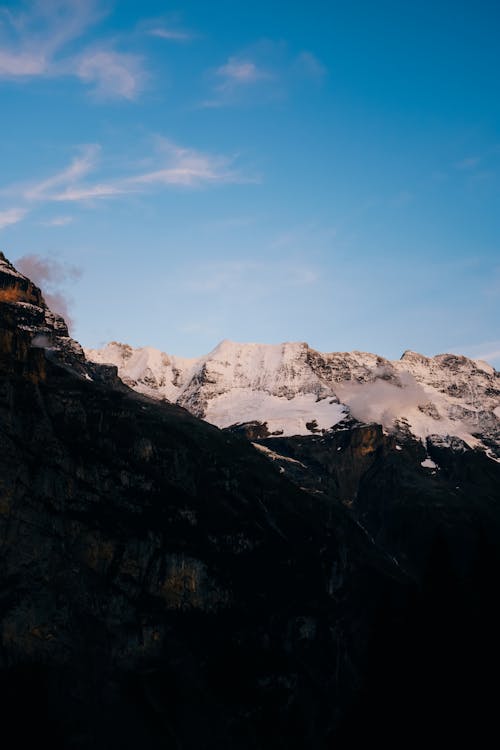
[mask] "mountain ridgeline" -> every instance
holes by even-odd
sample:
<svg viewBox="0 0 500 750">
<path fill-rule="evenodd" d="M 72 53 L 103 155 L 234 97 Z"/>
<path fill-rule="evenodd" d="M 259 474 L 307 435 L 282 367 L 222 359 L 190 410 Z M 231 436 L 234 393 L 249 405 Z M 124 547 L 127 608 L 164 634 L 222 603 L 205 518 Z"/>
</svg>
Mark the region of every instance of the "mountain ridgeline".
<svg viewBox="0 0 500 750">
<path fill-rule="evenodd" d="M 3 733 L 11 732 L 19 744 L 48 742 L 53 748 L 148 748 L 255 750 L 351 747 L 369 740 L 399 747 L 417 741 L 478 740 L 496 727 L 495 696 L 489 685 L 499 668 L 497 586 L 500 569 L 500 475 L 498 431 L 498 373 L 485 364 L 447 355 L 430 360 L 408 353 L 398 365 L 367 354 L 321 355 L 302 344 L 248 349 L 226 342 L 209 357 L 189 362 L 149 352 L 146 373 L 144 355 L 118 344 L 119 357 L 84 351 L 70 336 L 63 320 L 48 309 L 41 291 L 0 255 L 0 709 Z M 160 380 L 151 358 L 163 368 Z"/>
<path fill-rule="evenodd" d="M 251 421 L 262 423 L 261 434 L 290 436 L 326 433 L 348 416 L 360 421 L 379 423 L 392 432 L 397 422 L 404 423 L 413 436 L 423 439 L 432 436 L 458 436 L 470 446 L 481 448 L 494 458 L 500 458 L 500 375 L 489 363 L 451 354 L 445 354 L 429 358 L 407 350 L 397 362 L 366 352 L 321 353 L 302 343 L 286 343 L 278 345 L 245 344 L 223 341 L 208 355 L 192 360 L 172 356 L 150 347 L 136 349 L 113 341 L 101 350 L 86 350 L 88 360 L 115 365 L 122 380 L 140 393 L 181 405 L 194 414 L 222 428 Z"/>
</svg>

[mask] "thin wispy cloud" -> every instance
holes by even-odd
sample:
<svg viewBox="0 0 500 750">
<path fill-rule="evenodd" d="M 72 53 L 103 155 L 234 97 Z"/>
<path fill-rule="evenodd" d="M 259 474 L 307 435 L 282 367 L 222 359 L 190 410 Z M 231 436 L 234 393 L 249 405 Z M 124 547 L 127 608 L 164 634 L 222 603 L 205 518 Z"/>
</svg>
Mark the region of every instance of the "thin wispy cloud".
<svg viewBox="0 0 500 750">
<path fill-rule="evenodd" d="M 145 34 L 152 37 L 169 42 L 180 43 L 185 43 L 190 42 L 200 37 L 200 34 L 187 27 L 182 20 L 182 14 L 175 12 L 173 13 L 168 13 L 159 17 L 146 19 L 140 23 L 138 29 L 141 34 Z"/>
<path fill-rule="evenodd" d="M 92 86 L 93 93 L 99 98 L 121 98 L 132 100 L 136 98 L 142 90 L 147 77 L 144 69 L 142 60 L 139 56 L 108 50 L 99 50 L 84 54 L 75 64 L 75 73 L 81 81 Z"/>
<path fill-rule="evenodd" d="M 162 26 L 160 27 L 156 27 L 148 31 L 150 36 L 158 37 L 158 38 L 170 41 L 183 42 L 187 42 L 192 40 L 197 36 L 191 32 Z"/>
<path fill-rule="evenodd" d="M 461 160 L 455 164 L 455 167 L 460 170 L 469 170 L 473 169 L 478 166 L 482 159 L 478 156 L 470 156 Z"/>
<path fill-rule="evenodd" d="M 481 350 L 476 359 L 479 359 L 487 361 L 497 361 L 497 364 L 500 363 L 500 342 L 497 342 L 495 348 L 491 349 L 489 348 L 485 350 Z"/>
<path fill-rule="evenodd" d="M 125 187 L 121 187 L 117 184 L 104 184 L 106 183 L 79 187 L 67 187 L 62 191 L 51 196 L 50 200 L 58 202 L 90 202 L 98 199 L 114 197 L 131 191 L 125 189 Z"/>
<path fill-rule="evenodd" d="M 263 40 L 238 54 L 228 57 L 225 62 L 209 72 L 207 77 L 211 82 L 211 94 L 201 105 L 205 107 L 221 107 L 286 97 L 296 84 L 305 80 L 321 83 L 327 74 L 326 68 L 311 51 L 303 51 L 297 55 L 292 55 L 285 42 L 275 42 L 271 40 Z"/>
<path fill-rule="evenodd" d="M 76 156 L 64 167 L 46 178 L 5 188 L 1 193 L 26 205 L 0 213 L 0 228 L 20 221 L 33 206 L 55 203 L 81 203 L 90 206 L 101 200 L 157 191 L 167 188 L 202 188 L 220 184 L 256 182 L 255 178 L 246 176 L 235 166 L 235 158 L 183 147 L 163 137 L 155 137 L 154 150 L 139 162 L 142 168 L 124 173 L 114 174 L 109 164 L 116 165 L 126 161 L 115 154 L 107 161 L 99 144 L 87 144 L 80 147 Z M 45 226 L 64 226 L 72 221 L 72 217 L 64 216 L 45 222 Z M 144 164 L 154 164 L 155 168 L 144 169 Z"/>
<path fill-rule="evenodd" d="M 1 211 L 0 212 L 0 230 L 19 222 L 24 218 L 27 213 L 27 209 L 23 208 L 13 208 Z"/>
<path fill-rule="evenodd" d="M 112 45 L 103 42 L 99 48 L 90 48 L 80 45 L 88 30 L 99 22 L 106 14 L 106 5 L 95 0 L 33 0 L 27 7 L 26 11 L 15 12 L 5 9 L 1 10 L 0 37 L 0 79 L 21 80 L 39 77 L 54 78 L 73 77 L 86 84 L 95 95 L 101 98 L 117 98 L 134 99 L 140 93 L 147 78 L 141 57 L 116 51 Z M 75 52 L 75 44 L 82 48 Z"/>
<path fill-rule="evenodd" d="M 35 200 L 52 199 L 54 193 L 54 189 L 63 186 L 67 187 L 77 183 L 84 177 L 91 172 L 95 170 L 100 152 L 100 146 L 97 144 L 86 144 L 80 147 L 80 154 L 73 159 L 68 166 L 46 179 L 27 187 L 22 195 L 28 200 Z"/>
<path fill-rule="evenodd" d="M 471 358 L 484 361 L 495 364 L 500 367 L 500 340 L 492 340 L 469 346 L 461 346 L 458 351 L 456 347 L 452 348 L 453 351 L 457 351 Z"/>
<path fill-rule="evenodd" d="M 43 55 L 39 56 L 31 54 L 27 52 L 11 52 L 0 49 L 0 77 L 5 78 L 10 78 L 34 76 L 43 74 L 47 69 L 47 61 Z"/>
<path fill-rule="evenodd" d="M 13 77 L 49 74 L 56 64 L 55 58 L 71 42 L 81 36 L 102 17 L 102 6 L 94 0 L 35 0 L 28 4 L 25 11 L 14 12 L 6 8 L 0 10 L 0 17 L 3 21 L 0 27 L 0 38 L 2 49 L 0 56 L 0 75 Z"/>
<path fill-rule="evenodd" d="M 327 74 L 327 67 L 320 61 L 318 57 L 311 52 L 307 51 L 304 51 L 299 54 L 294 62 L 295 70 L 301 75 L 309 79 L 313 79 L 319 82 L 323 81 Z"/>
<path fill-rule="evenodd" d="M 250 50 L 239 55 L 230 56 L 224 63 L 208 72 L 208 77 L 211 82 L 211 89 L 209 97 L 201 103 L 203 108 L 215 108 L 249 102 L 273 95 L 279 85 L 278 67 L 259 48 Z M 273 46 L 267 45 L 274 51 Z"/>
<path fill-rule="evenodd" d="M 2 49 L 0 59 L 0 74 L 7 76 L 27 76 L 47 73 L 54 64 L 54 58 L 72 41 L 79 38 L 93 25 L 103 17 L 102 5 L 94 0 L 34 0 L 26 5 L 26 10 L 16 12 L 4 7 L 0 9 L 0 38 Z"/>
<path fill-rule="evenodd" d="M 431 174 L 432 181 L 443 184 L 458 177 L 466 181 L 469 185 L 486 181 L 495 176 L 498 172 L 498 156 L 500 152 L 499 147 L 494 145 L 483 149 L 478 153 L 473 152 L 466 156 L 458 158 L 445 166 L 434 170 Z"/>
<path fill-rule="evenodd" d="M 71 216 L 59 216 L 48 220 L 40 222 L 41 225 L 47 227 L 62 227 L 67 226 L 73 222 L 74 218 Z"/>
<path fill-rule="evenodd" d="M 262 68 L 252 60 L 235 57 L 230 57 L 225 64 L 216 69 L 215 74 L 221 81 L 217 88 L 220 90 L 226 90 L 236 86 L 252 84 L 258 81 L 273 78 L 272 73 Z"/>
<path fill-rule="evenodd" d="M 129 177 L 124 183 L 132 186 L 149 185 L 173 185 L 195 187 L 217 183 L 227 183 L 248 182 L 250 178 L 244 178 L 233 166 L 233 159 L 223 156 L 210 154 L 187 148 L 181 147 L 169 140 L 164 138 L 157 139 L 158 148 L 165 164 L 162 168 Z"/>
</svg>

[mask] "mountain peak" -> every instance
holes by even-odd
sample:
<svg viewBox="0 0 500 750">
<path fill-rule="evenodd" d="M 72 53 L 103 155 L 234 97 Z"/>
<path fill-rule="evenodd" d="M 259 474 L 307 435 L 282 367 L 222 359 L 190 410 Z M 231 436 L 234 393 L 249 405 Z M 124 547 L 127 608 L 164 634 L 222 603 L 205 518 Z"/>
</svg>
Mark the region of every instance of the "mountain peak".
<svg viewBox="0 0 500 750">
<path fill-rule="evenodd" d="M 360 352 L 322 353 L 310 348 L 305 342 L 286 342 L 279 344 L 237 343 L 225 338 L 208 354 L 192 360 L 183 360 L 150 348 L 134 349 L 109 345 L 102 350 L 86 352 L 90 360 L 117 365 L 119 374 L 129 386 L 150 396 L 176 402 L 198 416 L 222 428 L 252 422 L 266 423 L 269 433 L 286 435 L 309 435 L 328 431 L 349 415 L 360 421 L 380 423 L 387 431 L 396 430 L 402 419 L 406 420 L 412 433 L 423 441 L 431 434 L 455 435 L 473 447 L 495 446 L 494 453 L 500 457 L 500 420 L 495 411 L 500 402 L 499 374 L 485 366 L 481 367 L 464 357 L 440 355 L 431 359 L 408 349 L 399 360 L 391 361 L 373 354 Z"/>
<path fill-rule="evenodd" d="M 21 276 L 12 264 L 7 258 L 1 250 L 0 252 L 0 272 L 7 273 L 12 275 Z"/>
<path fill-rule="evenodd" d="M 69 336 L 68 327 L 63 317 L 53 312 L 47 305 L 40 289 L 27 277 L 20 273 L 4 254 L 0 252 L 0 305 L 6 308 L 2 315 L 2 326 L 9 329 L 15 336 L 28 342 L 28 346 L 35 348 L 42 348 L 53 353 L 60 360 L 83 372 L 85 358 L 82 347 Z"/>
<path fill-rule="evenodd" d="M 403 361 L 416 361 L 425 362 L 425 363 L 429 361 L 429 357 L 428 357 L 412 350 L 408 349 L 402 353 L 400 360 Z"/>
</svg>

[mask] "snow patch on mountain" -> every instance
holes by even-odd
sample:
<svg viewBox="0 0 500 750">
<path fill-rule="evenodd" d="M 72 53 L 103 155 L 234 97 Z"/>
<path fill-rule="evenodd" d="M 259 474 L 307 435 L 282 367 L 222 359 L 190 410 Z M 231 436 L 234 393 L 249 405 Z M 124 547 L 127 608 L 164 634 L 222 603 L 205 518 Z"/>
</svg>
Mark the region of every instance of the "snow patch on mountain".
<svg viewBox="0 0 500 750">
<path fill-rule="evenodd" d="M 205 416 L 206 420 L 223 428 L 234 424 L 255 421 L 266 423 L 270 433 L 286 436 L 303 435 L 317 431 L 327 430 L 347 416 L 346 407 L 328 398 L 319 400 L 312 394 L 298 394 L 290 399 L 273 395 L 266 392 L 243 388 L 221 394 L 218 398 L 208 402 Z"/>
<path fill-rule="evenodd" d="M 143 394 L 173 402 L 177 401 L 183 388 L 198 360 L 171 356 L 151 347 L 144 347 L 135 349 L 128 345 L 110 341 L 102 350 L 86 350 L 86 355 L 88 359 L 99 364 L 112 364 L 116 366 L 123 382 Z"/>
<path fill-rule="evenodd" d="M 294 464 L 303 468 L 307 468 L 305 464 L 298 460 L 288 456 L 281 455 L 264 445 L 254 442 L 252 444 L 254 448 L 265 455 L 270 459 L 274 461 L 278 460 L 284 462 Z"/>
<path fill-rule="evenodd" d="M 425 468 L 433 469 L 437 469 L 438 467 L 436 463 L 431 459 L 427 458 L 422 461 L 421 462 L 421 466 Z"/>
<path fill-rule="evenodd" d="M 86 351 L 88 358 L 99 363 L 115 364 L 122 380 L 144 394 L 178 403 L 196 415 L 220 427 L 256 421 L 266 423 L 269 432 L 286 436 L 312 434 L 330 429 L 347 416 L 366 422 L 377 422 L 389 430 L 406 430 L 425 441 L 430 436 L 454 436 L 472 447 L 486 447 L 500 456 L 500 374 L 486 363 L 448 354 L 427 357 L 407 350 L 399 361 L 391 361 L 377 355 L 358 351 L 321 353 L 301 341 L 276 345 L 244 344 L 224 340 L 208 355 L 195 359 L 173 357 L 150 347 L 135 349 L 125 344 L 112 343 L 103 349 Z"/>
</svg>

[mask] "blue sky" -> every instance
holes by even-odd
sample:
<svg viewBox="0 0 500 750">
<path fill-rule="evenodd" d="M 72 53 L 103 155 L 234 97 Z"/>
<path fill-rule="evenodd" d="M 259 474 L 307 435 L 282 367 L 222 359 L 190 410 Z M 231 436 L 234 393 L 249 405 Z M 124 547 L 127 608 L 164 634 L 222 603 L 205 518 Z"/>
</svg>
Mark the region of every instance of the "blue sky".
<svg viewBox="0 0 500 750">
<path fill-rule="evenodd" d="M 25 257 L 24 267 L 45 268 L 45 289 L 67 297 L 76 339 L 91 347 L 115 339 L 192 357 L 207 352 L 223 338 L 268 343 L 300 339 L 323 351 L 362 349 L 395 358 L 407 347 L 429 355 L 450 350 L 500 363 L 500 44 L 500 6 L 494 2 L 263 2 L 111 2 L 41 0 L 0 6 L 0 247 L 12 261 Z"/>
</svg>

